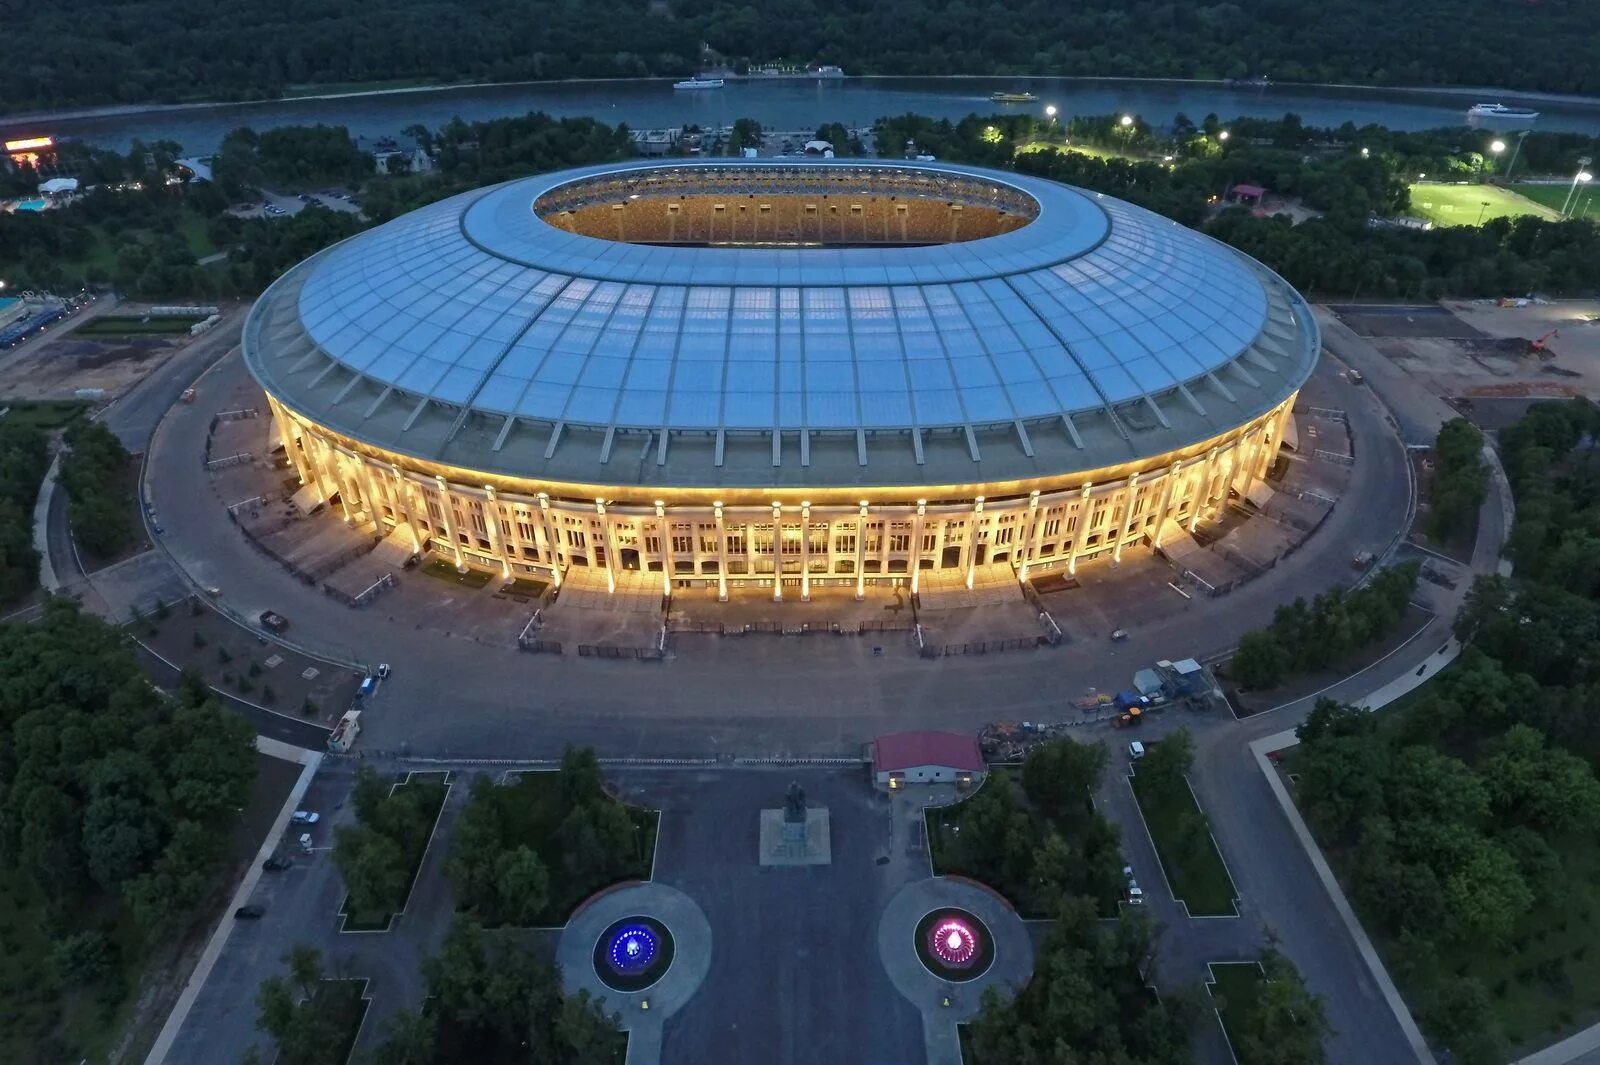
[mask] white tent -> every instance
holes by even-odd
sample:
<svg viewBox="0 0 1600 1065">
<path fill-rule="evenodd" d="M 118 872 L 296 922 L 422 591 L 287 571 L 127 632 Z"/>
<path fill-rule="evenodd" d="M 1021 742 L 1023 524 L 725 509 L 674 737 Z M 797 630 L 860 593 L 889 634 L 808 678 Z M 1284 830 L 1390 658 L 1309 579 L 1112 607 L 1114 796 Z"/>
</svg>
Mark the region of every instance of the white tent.
<svg viewBox="0 0 1600 1065">
<path fill-rule="evenodd" d="M 79 191 L 79 181 L 75 178 L 53 178 L 41 183 L 38 187 L 40 194 L 51 195 Z"/>
</svg>

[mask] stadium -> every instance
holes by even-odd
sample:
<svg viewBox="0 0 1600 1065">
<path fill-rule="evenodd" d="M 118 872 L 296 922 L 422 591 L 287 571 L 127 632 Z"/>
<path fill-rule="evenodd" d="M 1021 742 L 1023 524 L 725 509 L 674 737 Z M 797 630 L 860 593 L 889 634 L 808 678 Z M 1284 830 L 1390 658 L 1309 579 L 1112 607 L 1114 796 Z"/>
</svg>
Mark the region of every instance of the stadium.
<svg viewBox="0 0 1600 1065">
<path fill-rule="evenodd" d="M 1039 179 L 947 164 L 832 160 L 636 161 L 531 177 L 442 200 L 329 248 L 288 271 L 255 305 L 244 328 L 243 356 L 266 395 L 306 503 L 339 503 L 347 520 L 420 551 L 503 575 L 670 593 L 677 587 L 769 589 L 774 598 L 866 585 L 1027 579 L 1184 534 L 1231 499 L 1244 499 L 1271 467 L 1320 342 L 1304 299 L 1259 263 L 1167 219 L 1112 198 Z"/>
</svg>

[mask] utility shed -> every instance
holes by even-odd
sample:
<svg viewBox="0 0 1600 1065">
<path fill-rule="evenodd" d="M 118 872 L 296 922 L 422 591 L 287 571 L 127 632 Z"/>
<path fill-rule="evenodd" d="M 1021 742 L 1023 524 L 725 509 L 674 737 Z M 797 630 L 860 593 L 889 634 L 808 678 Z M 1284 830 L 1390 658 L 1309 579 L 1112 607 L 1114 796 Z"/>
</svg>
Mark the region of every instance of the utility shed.
<svg viewBox="0 0 1600 1065">
<path fill-rule="evenodd" d="M 882 735 L 874 742 L 872 755 L 874 778 L 879 785 L 894 788 L 910 783 L 956 783 L 967 787 L 980 782 L 986 771 L 976 736 L 936 731 L 916 731 Z"/>
</svg>

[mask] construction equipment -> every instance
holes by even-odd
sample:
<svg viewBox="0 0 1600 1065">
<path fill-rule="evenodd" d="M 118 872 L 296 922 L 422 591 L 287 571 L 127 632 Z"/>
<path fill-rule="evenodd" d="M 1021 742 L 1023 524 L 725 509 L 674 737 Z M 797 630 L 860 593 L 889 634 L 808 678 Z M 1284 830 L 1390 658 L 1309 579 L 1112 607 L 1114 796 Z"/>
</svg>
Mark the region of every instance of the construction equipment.
<svg viewBox="0 0 1600 1065">
<path fill-rule="evenodd" d="M 1548 348 L 1547 343 L 1550 339 L 1559 339 L 1559 330 L 1553 329 L 1542 336 L 1529 342 L 1529 353 L 1536 355 L 1543 359 L 1555 358 L 1555 353 Z"/>
</svg>

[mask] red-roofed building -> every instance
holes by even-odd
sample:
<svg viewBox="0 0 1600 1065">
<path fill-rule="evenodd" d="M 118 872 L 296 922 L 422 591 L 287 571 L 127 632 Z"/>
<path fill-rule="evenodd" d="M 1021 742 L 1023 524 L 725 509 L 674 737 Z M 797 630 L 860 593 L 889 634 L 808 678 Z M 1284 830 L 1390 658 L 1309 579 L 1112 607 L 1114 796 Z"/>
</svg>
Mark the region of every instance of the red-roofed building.
<svg viewBox="0 0 1600 1065">
<path fill-rule="evenodd" d="M 965 787 L 980 782 L 986 770 L 976 736 L 934 731 L 915 731 L 878 736 L 872 747 L 873 772 L 878 785 L 894 788 L 909 783 L 956 783 Z"/>
<path fill-rule="evenodd" d="M 1264 187 L 1254 184 L 1240 183 L 1232 186 L 1228 193 L 1227 198 L 1236 202 L 1252 202 L 1259 205 L 1264 197 L 1266 191 Z"/>
</svg>

